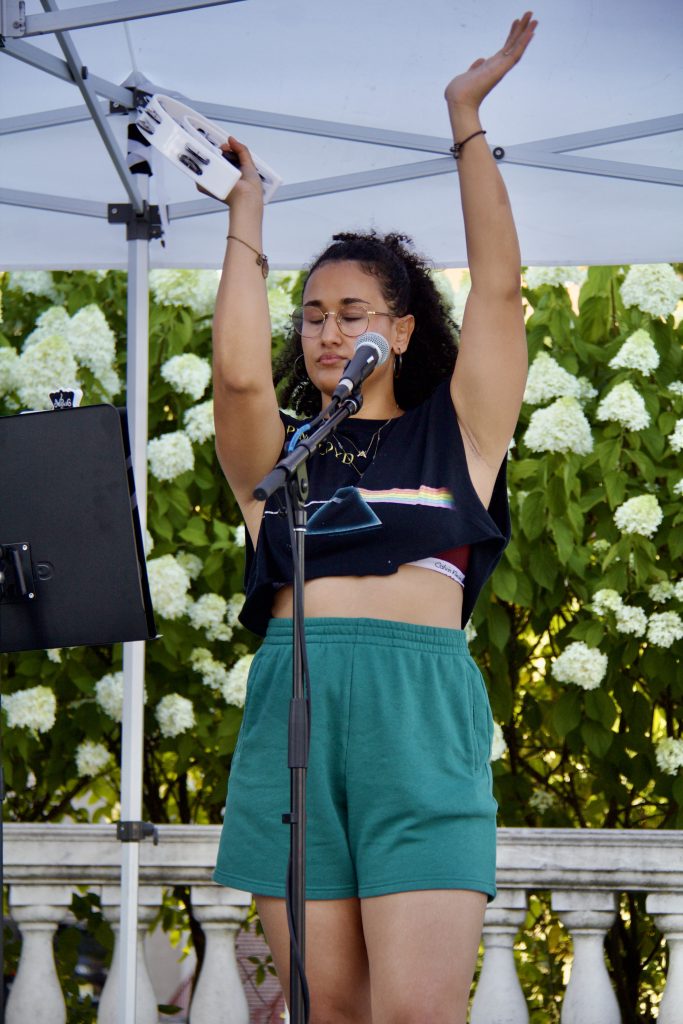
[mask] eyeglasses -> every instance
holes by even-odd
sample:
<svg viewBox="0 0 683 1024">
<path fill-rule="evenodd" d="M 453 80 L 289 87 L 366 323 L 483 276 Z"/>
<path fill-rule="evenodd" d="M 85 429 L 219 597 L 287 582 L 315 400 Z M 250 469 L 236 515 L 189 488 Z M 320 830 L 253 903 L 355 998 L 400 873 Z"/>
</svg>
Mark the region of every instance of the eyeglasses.
<svg viewBox="0 0 683 1024">
<path fill-rule="evenodd" d="M 365 306 L 356 304 L 346 305 L 336 313 L 324 312 L 317 307 L 309 306 L 296 308 L 291 314 L 291 320 L 294 328 L 302 337 L 317 337 L 321 335 L 326 321 L 329 316 L 333 316 L 341 332 L 348 337 L 357 337 L 363 334 L 367 329 L 372 316 L 378 315 L 396 318 L 397 315 L 386 312 L 368 310 Z"/>
</svg>

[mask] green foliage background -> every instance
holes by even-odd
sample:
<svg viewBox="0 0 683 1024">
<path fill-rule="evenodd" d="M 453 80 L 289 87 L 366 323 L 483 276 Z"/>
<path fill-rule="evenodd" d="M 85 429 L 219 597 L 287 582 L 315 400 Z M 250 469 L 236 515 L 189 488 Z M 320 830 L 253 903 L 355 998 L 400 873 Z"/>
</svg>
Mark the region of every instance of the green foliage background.
<svg viewBox="0 0 683 1024">
<path fill-rule="evenodd" d="M 487 679 L 495 720 L 501 725 L 508 751 L 493 765 L 501 825 L 537 827 L 683 828 L 683 772 L 664 774 L 655 758 L 656 745 L 664 736 L 683 737 L 680 709 L 683 690 L 682 641 L 664 649 L 617 630 L 613 618 L 593 614 L 590 600 L 598 589 L 611 588 L 649 615 L 678 605 L 654 605 L 647 588 L 663 580 L 676 581 L 683 549 L 683 512 L 672 488 L 681 477 L 680 458 L 665 442 L 683 411 L 683 397 L 666 386 L 681 379 L 683 327 L 672 318 L 655 317 L 623 305 L 618 288 L 627 268 L 591 268 L 578 296 L 561 285 L 526 289 L 530 359 L 545 350 L 574 376 L 586 376 L 598 394 L 584 405 L 595 440 L 591 454 L 530 453 L 522 440 L 534 408 L 524 405 L 508 467 L 514 538 L 475 609 L 472 650 Z M 157 822 L 219 823 L 241 712 L 203 684 L 188 662 L 192 648 L 203 646 L 228 667 L 256 647 L 256 640 L 239 627 L 230 641 L 209 641 L 184 618 L 159 621 L 161 639 L 147 645 L 144 775 L 144 816 Z M 94 701 L 94 682 L 122 665 L 120 647 L 63 650 L 60 664 L 40 652 L 0 656 L 2 694 L 41 683 L 53 688 L 58 702 L 57 724 L 45 735 L 4 727 L 7 818 L 20 821 L 109 820 L 118 815 L 118 768 L 92 779 L 77 776 L 73 752 L 84 738 L 103 744 L 120 759 L 120 728 Z M 191 598 L 213 591 L 227 597 L 242 590 L 243 551 L 235 537 L 240 514 L 216 464 L 212 439 L 194 446 L 195 469 L 167 483 L 149 479 L 148 527 L 155 543 L 150 558 L 185 550 L 201 558 L 204 570 L 192 585 Z M 652 1021 L 663 983 L 665 951 L 644 910 L 643 898 L 632 894 L 623 897 L 622 913 L 608 939 L 609 959 L 625 1022 Z M 150 437 L 179 429 L 193 400 L 172 390 L 159 368 L 173 355 L 190 352 L 210 357 L 210 320 L 187 305 L 150 304 Z M 534 1024 L 559 1020 L 563 964 L 571 953 L 567 935 L 549 914 L 547 897 L 540 893 L 531 900 L 527 929 L 517 948 Z M 54 273 L 57 298 L 71 314 L 91 302 L 100 306 L 117 337 L 119 366 L 125 381 L 125 274 Z M 608 655 L 608 671 L 599 689 L 587 690 L 553 679 L 550 663 L 569 643 L 578 639 Z M 5 274 L 0 344 L 18 347 L 52 299 L 11 288 Z M 611 386 L 629 378 L 644 399 L 652 424 L 634 432 L 595 417 L 596 404 Z M 615 508 L 628 498 L 653 493 L 663 509 L 664 520 L 652 539 L 620 533 L 613 520 Z M 662 361 L 649 377 L 607 365 L 629 335 L 642 326 L 652 336 Z M 153 710 L 163 694 L 179 692 L 193 702 L 197 727 L 171 740 L 162 737 Z M 280 307 L 299 282 L 295 278 L 276 281 L 273 302 Z M 86 400 L 98 401 L 97 382 L 82 371 Z M 0 414 L 16 411 L 16 394 L 0 399 Z"/>
</svg>

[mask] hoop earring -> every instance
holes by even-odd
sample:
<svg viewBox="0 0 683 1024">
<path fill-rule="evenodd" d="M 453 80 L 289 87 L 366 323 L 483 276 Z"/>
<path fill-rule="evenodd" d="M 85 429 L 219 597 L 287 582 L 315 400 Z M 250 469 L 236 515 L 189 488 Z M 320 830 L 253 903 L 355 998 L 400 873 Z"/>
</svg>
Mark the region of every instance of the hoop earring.
<svg viewBox="0 0 683 1024">
<path fill-rule="evenodd" d="M 402 369 L 402 363 L 403 357 L 401 351 L 395 354 L 394 360 L 393 375 L 395 380 L 399 379 Z"/>
<path fill-rule="evenodd" d="M 299 372 L 299 368 L 298 365 L 300 361 L 304 359 L 303 351 L 296 358 L 294 362 L 293 369 L 294 376 L 298 376 Z M 304 366 L 304 374 L 306 378 L 307 376 Z"/>
</svg>

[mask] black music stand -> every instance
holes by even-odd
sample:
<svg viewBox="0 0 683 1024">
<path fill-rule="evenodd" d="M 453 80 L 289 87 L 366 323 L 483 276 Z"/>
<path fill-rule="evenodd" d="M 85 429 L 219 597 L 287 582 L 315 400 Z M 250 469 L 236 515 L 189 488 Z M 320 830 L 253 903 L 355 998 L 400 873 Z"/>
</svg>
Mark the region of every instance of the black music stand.
<svg viewBox="0 0 683 1024">
<path fill-rule="evenodd" d="M 0 417 L 0 652 L 6 652 L 154 639 L 156 633 L 132 472 L 126 415 L 109 404 Z M 0 888 L 2 884 L 2 799 L 4 795 L 0 760 Z M 4 978 L 0 993 L 0 1019 L 4 1020 Z M 0 958 L 3 952 L 4 921 L 0 930 Z"/>
</svg>

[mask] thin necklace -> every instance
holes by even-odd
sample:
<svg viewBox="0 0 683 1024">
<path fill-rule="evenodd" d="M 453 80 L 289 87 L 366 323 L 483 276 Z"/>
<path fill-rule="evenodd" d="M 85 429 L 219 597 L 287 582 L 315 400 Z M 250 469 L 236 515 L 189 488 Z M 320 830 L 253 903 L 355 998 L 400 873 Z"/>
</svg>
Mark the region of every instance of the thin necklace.
<svg viewBox="0 0 683 1024">
<path fill-rule="evenodd" d="M 363 459 L 368 463 L 374 458 L 377 453 L 379 447 L 381 435 L 386 426 L 393 421 L 396 417 L 389 417 L 372 435 L 367 445 L 363 448 L 359 448 L 351 437 L 342 434 L 344 440 L 349 442 L 355 450 L 355 452 L 351 452 L 346 449 L 338 434 L 334 431 L 332 435 L 343 452 L 351 457 L 351 464 L 359 476 L 363 474 L 355 465 L 355 458 Z"/>
</svg>

